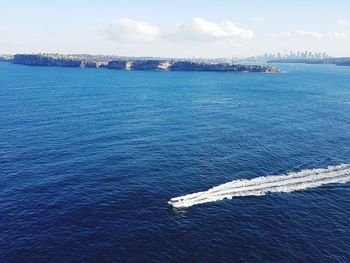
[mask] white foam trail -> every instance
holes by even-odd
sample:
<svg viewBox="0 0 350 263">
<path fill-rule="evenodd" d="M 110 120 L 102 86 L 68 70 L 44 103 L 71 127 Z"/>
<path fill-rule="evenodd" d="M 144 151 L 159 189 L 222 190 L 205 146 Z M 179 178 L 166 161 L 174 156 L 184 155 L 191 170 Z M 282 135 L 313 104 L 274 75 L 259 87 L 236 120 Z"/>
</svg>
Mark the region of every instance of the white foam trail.
<svg viewBox="0 0 350 263">
<path fill-rule="evenodd" d="M 261 176 L 250 180 L 244 179 L 237 180 L 214 187 L 206 191 L 195 193 L 173 198 L 168 203 L 172 206 L 178 208 L 184 208 L 199 204 L 237 197 L 242 196 L 258 196 L 276 192 L 290 192 L 303 190 L 317 187 L 328 184 L 343 183 L 350 182 L 350 164 L 339 164 L 341 165 L 329 166 L 328 168 L 318 169 L 309 169 L 294 173 L 290 173 L 282 175 Z"/>
</svg>

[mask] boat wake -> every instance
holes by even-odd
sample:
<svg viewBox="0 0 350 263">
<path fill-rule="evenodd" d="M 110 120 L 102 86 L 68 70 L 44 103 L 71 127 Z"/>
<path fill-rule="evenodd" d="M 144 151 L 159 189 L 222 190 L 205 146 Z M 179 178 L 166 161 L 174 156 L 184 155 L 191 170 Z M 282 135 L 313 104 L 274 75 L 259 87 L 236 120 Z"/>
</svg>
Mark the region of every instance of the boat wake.
<svg viewBox="0 0 350 263">
<path fill-rule="evenodd" d="M 232 199 L 233 197 L 248 196 L 258 196 L 270 193 L 284 192 L 285 193 L 304 190 L 317 187 L 328 184 L 343 183 L 350 182 L 350 164 L 342 164 L 334 166 L 329 166 L 328 168 L 318 169 L 309 169 L 298 172 L 281 175 L 262 176 L 250 180 L 244 179 L 237 180 L 214 187 L 206 191 L 195 193 L 173 198 L 167 203 L 176 208 L 184 208 L 200 204 L 226 199 Z"/>
</svg>

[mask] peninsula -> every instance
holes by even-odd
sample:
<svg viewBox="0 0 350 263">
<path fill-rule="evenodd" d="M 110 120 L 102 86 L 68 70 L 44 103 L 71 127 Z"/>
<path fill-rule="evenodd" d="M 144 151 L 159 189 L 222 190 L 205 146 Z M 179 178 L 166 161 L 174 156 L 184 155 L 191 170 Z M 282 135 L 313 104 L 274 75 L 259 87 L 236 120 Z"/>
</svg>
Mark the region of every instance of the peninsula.
<svg viewBox="0 0 350 263">
<path fill-rule="evenodd" d="M 222 72 L 249 72 L 272 73 L 281 72 L 276 68 L 268 66 L 222 63 L 200 62 L 187 59 L 173 59 L 151 58 L 137 58 L 96 55 L 71 55 L 49 54 L 16 54 L 12 58 L 8 57 L 7 61 L 17 64 L 32 66 L 63 67 L 96 68 L 104 68 L 116 70 L 132 70 L 155 71 L 187 71 Z"/>
</svg>

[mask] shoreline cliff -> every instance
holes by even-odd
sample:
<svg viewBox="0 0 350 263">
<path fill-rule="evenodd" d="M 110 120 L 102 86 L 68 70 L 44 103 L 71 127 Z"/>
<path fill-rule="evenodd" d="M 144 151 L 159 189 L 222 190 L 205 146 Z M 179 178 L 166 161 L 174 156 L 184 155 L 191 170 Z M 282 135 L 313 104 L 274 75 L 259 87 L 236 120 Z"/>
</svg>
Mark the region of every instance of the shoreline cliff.
<svg viewBox="0 0 350 263">
<path fill-rule="evenodd" d="M 140 70 L 145 71 L 191 71 L 214 72 L 246 72 L 269 73 L 275 73 L 280 72 L 278 69 L 270 66 L 246 65 L 223 63 L 213 63 L 195 62 L 188 60 L 175 60 L 171 59 L 167 60 L 155 59 L 136 59 L 120 58 L 116 59 L 112 57 L 105 57 L 86 55 L 61 55 L 53 54 L 55 55 L 37 54 L 15 54 L 12 63 L 30 66 L 62 67 L 96 68 L 105 68 L 117 70 L 127 70 L 136 71 Z"/>
</svg>

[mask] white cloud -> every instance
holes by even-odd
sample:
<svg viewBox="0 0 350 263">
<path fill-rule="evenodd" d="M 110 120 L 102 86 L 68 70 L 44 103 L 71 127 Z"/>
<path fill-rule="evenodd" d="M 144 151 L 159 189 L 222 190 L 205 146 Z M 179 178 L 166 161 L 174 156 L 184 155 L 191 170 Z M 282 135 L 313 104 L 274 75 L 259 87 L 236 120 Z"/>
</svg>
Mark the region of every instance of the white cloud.
<svg viewBox="0 0 350 263">
<path fill-rule="evenodd" d="M 287 39 L 294 38 L 294 39 L 298 38 L 309 39 L 322 39 L 324 40 L 329 39 L 327 40 L 336 39 L 350 39 L 350 32 L 333 32 L 323 33 L 308 31 L 298 30 L 298 31 L 275 33 L 271 34 L 270 37 L 274 38 Z"/>
<path fill-rule="evenodd" d="M 190 25 L 178 24 L 172 28 L 168 29 L 160 28 L 143 21 L 138 21 L 127 18 L 118 19 L 114 21 L 101 31 L 111 40 L 115 41 L 132 42 L 140 43 L 147 42 L 153 42 L 162 40 L 165 41 L 173 40 L 180 41 L 190 41 L 213 42 L 222 40 L 241 39 L 249 39 L 253 37 L 253 33 L 251 30 L 239 27 L 230 21 L 222 21 L 217 23 L 212 21 L 206 20 L 199 17 L 195 17 Z"/>
<path fill-rule="evenodd" d="M 346 20 L 343 20 L 341 19 L 337 21 L 337 24 L 342 27 L 349 27 L 350 25 L 350 21 Z"/>
<path fill-rule="evenodd" d="M 124 18 L 113 21 L 102 31 L 112 40 L 116 40 L 130 42 L 152 42 L 156 40 L 160 37 L 161 33 L 158 27 L 152 25 L 146 22 L 142 21 L 138 21 L 127 18 Z"/>
<path fill-rule="evenodd" d="M 329 33 L 329 37 L 331 37 L 339 39 L 346 39 L 350 38 L 350 33 L 342 32 L 332 32 L 334 33 Z"/>
<path fill-rule="evenodd" d="M 296 31 L 289 32 L 275 33 L 271 34 L 271 37 L 276 38 L 288 38 L 293 37 L 310 38 L 319 39 L 323 38 L 323 34 L 318 32 L 306 31 L 302 30 L 298 30 Z"/>
<path fill-rule="evenodd" d="M 265 18 L 260 16 L 256 17 L 254 17 L 253 20 L 256 24 L 257 23 L 261 24 L 265 22 Z"/>
<path fill-rule="evenodd" d="M 249 38 L 253 38 L 253 32 L 248 29 L 237 27 L 233 22 L 229 21 L 222 21 L 218 23 L 211 21 L 198 17 L 193 19 L 192 25 L 188 26 L 178 24 L 176 28 L 176 32 L 175 37 L 181 40 L 214 41 L 226 39 Z"/>
<path fill-rule="evenodd" d="M 320 39 L 321 37 L 322 39 L 323 35 L 321 33 L 308 31 L 298 30 L 299 31 L 295 31 L 294 34 L 301 37 L 316 38 Z"/>
<path fill-rule="evenodd" d="M 8 32 L 4 31 L 0 31 L 0 38 L 4 38 L 4 37 L 8 36 Z"/>
</svg>

